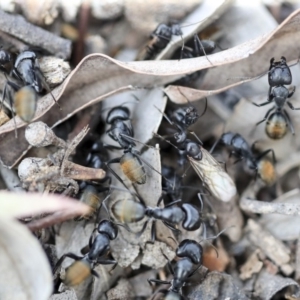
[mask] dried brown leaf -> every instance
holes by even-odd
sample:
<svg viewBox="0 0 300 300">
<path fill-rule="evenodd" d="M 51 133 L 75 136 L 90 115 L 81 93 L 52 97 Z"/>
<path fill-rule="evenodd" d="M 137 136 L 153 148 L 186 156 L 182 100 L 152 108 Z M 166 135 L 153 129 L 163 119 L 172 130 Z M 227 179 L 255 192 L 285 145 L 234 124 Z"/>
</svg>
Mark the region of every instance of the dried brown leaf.
<svg viewBox="0 0 300 300">
<path fill-rule="evenodd" d="M 29 300 L 48 300 L 52 291 L 52 275 L 48 260 L 40 244 L 24 226 L 13 220 L 9 219 L 2 215 L 0 221 L 0 262 L 1 266 L 0 281 L 0 298 L 4 300 L 8 299 Z"/>
<path fill-rule="evenodd" d="M 183 87 L 169 86 L 164 90 L 172 101 L 178 103 L 185 103 L 186 100 L 182 96 L 178 90 L 179 89 L 191 102 L 201 98 L 216 94 L 233 87 L 254 79 L 267 71 L 269 67 L 269 60 L 273 57 L 279 58 L 284 55 L 291 62 L 298 59 L 299 55 L 299 48 L 295 42 L 300 37 L 299 25 L 300 15 L 300 11 L 298 10 L 292 14 L 281 24 L 277 28 L 271 32 L 237 46 L 221 52 L 209 55 L 209 59 L 216 68 L 210 70 L 212 76 L 219 80 L 212 80 L 202 83 L 199 90 Z M 189 59 L 190 63 L 194 63 L 194 67 L 191 65 L 191 72 L 195 72 L 195 67 L 202 66 L 197 70 L 211 68 L 210 63 L 204 56 L 200 58 Z"/>
</svg>

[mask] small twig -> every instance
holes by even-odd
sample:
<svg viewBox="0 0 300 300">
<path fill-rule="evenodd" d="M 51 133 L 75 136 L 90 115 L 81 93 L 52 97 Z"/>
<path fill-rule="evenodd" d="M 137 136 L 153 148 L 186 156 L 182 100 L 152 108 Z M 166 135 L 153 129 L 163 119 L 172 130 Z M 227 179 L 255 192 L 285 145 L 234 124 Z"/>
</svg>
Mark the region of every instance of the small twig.
<svg viewBox="0 0 300 300">
<path fill-rule="evenodd" d="M 21 40 L 32 46 L 39 47 L 48 52 L 52 54 L 60 57 L 64 59 L 68 59 L 71 54 L 71 41 L 60 37 L 37 26 L 33 25 L 25 20 L 22 16 L 9 14 L 4 12 L 5 11 L 0 10 L 0 25 L 1 31 Z"/>
</svg>

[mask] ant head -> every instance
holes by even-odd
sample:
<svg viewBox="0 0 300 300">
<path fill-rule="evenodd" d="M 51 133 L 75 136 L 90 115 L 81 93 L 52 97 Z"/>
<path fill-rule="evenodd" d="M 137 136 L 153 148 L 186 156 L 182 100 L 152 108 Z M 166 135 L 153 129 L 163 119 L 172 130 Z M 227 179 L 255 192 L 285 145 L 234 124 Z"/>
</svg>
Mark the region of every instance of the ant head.
<svg viewBox="0 0 300 300">
<path fill-rule="evenodd" d="M 184 119 L 185 125 L 189 126 L 193 124 L 198 120 L 199 116 L 195 107 L 191 106 L 184 108 L 185 112 L 185 117 Z"/>
<path fill-rule="evenodd" d="M 271 59 L 270 66 L 268 74 L 268 78 L 269 84 L 272 87 L 280 85 L 288 85 L 292 83 L 292 75 L 289 67 L 286 62 L 286 58 L 285 57 L 281 57 L 281 61 L 274 62 L 274 58 Z"/>
<path fill-rule="evenodd" d="M 117 237 L 118 233 L 118 229 L 117 225 L 110 221 L 106 220 L 103 220 L 99 223 L 98 228 L 98 232 L 104 234 L 105 234 L 110 238 L 108 239 L 113 240 Z"/>
<path fill-rule="evenodd" d="M 277 112 L 271 114 L 268 119 L 266 124 L 265 131 L 269 138 L 274 139 L 280 139 L 284 137 L 287 132 L 288 124 L 287 120 L 283 113 L 281 111 L 277 111 Z"/>
<path fill-rule="evenodd" d="M 201 160 L 202 158 L 202 154 L 200 145 L 197 143 L 187 139 L 185 142 L 185 146 L 186 154 L 196 160 Z"/>
<path fill-rule="evenodd" d="M 185 239 L 179 244 L 176 250 L 176 255 L 179 257 L 186 257 L 190 258 L 193 263 L 196 264 L 202 264 L 203 248 L 199 243 L 193 240 L 189 239 Z"/>
<path fill-rule="evenodd" d="M 123 121 L 128 120 L 130 116 L 130 112 L 128 108 L 123 106 L 117 106 L 119 107 L 112 108 L 109 112 L 106 119 L 106 123 L 108 124 L 112 124 L 116 119 L 123 120 Z"/>
</svg>

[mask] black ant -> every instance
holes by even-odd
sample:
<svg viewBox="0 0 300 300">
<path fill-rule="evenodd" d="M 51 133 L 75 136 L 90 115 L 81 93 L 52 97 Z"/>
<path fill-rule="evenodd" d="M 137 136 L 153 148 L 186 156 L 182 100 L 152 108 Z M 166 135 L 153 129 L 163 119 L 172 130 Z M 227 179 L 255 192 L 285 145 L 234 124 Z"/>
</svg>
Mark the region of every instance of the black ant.
<svg viewBox="0 0 300 300">
<path fill-rule="evenodd" d="M 8 96 L 9 101 L 12 108 L 14 102 L 17 114 L 23 121 L 30 122 L 35 114 L 37 97 L 33 93 L 41 93 L 44 88 L 50 93 L 55 103 L 59 106 L 44 78 L 39 66 L 36 54 L 33 51 L 27 50 L 20 53 L 16 58 L 10 75 L 15 78 L 23 87 L 7 79 L 3 92 L 2 101 Z M 7 72 L 6 65 L 12 62 L 12 56 L 5 50 L 0 50 L 0 70 L 4 72 L 5 76 Z M 13 102 L 13 98 L 8 90 L 7 91 L 9 85 L 16 93 Z"/>
<path fill-rule="evenodd" d="M 284 86 L 292 83 L 292 75 L 289 67 L 286 62 L 286 58 L 281 56 L 281 61 L 275 62 L 273 57 L 270 62 L 270 66 L 268 74 L 269 88 L 268 97 L 267 101 L 260 104 L 252 103 L 256 106 L 260 107 L 274 102 L 275 106 L 268 110 L 265 116 L 261 121 L 256 124 L 257 125 L 267 120 L 266 128 L 266 132 L 269 137 L 273 139 L 280 139 L 284 137 L 287 131 L 288 125 L 293 135 L 295 134 L 294 128 L 290 118 L 287 112 L 284 108 L 285 103 L 293 110 L 300 110 L 300 108 L 295 108 L 287 99 L 291 97 L 294 93 L 296 88 L 294 86 L 291 92 Z M 275 113 L 269 114 L 274 110 L 276 110 Z"/>
<path fill-rule="evenodd" d="M 202 219 L 197 208 L 193 204 L 184 203 L 179 207 L 174 205 L 181 202 L 181 200 L 176 200 L 168 204 L 163 208 L 158 207 L 163 199 L 163 194 L 158 200 L 156 207 L 151 207 L 147 206 L 142 198 L 136 195 L 140 202 L 131 199 L 119 200 L 113 204 L 112 211 L 115 217 L 120 221 L 126 224 L 141 221 L 145 216 L 149 219 L 145 221 L 141 230 L 141 231 L 136 234 L 139 236 L 144 232 L 149 221 L 152 217 L 154 220 L 151 229 L 151 243 L 154 243 L 155 239 L 155 224 L 156 220 L 161 220 L 165 226 L 174 231 L 179 231 L 173 226 L 182 223 L 182 226 L 185 230 L 192 231 L 199 229 L 202 223 Z M 202 205 L 201 195 L 198 194 L 201 204 Z"/>
<path fill-rule="evenodd" d="M 162 50 L 167 46 L 171 39 L 173 35 L 181 36 L 182 38 L 182 32 L 180 27 L 179 24 L 173 24 L 169 26 L 165 24 L 159 24 L 155 30 L 154 30 L 150 36 L 149 42 L 146 45 L 143 49 L 138 55 L 136 60 L 148 60 L 152 59 Z"/>
<path fill-rule="evenodd" d="M 273 164 L 269 160 L 263 159 L 268 153 L 272 152 L 273 163 L 277 162 L 276 161 L 275 154 L 273 149 L 268 149 L 256 156 L 253 153 L 255 143 L 251 148 L 247 142 L 239 133 L 228 132 L 223 134 L 215 143 L 212 148 L 210 152 L 213 152 L 216 146 L 220 143 L 226 146 L 230 151 L 230 156 L 234 155 L 239 159 L 235 163 L 239 161 L 244 159 L 248 168 L 253 171 L 260 176 L 262 180 L 269 184 L 274 183 L 276 175 L 275 174 L 275 169 Z"/>
<path fill-rule="evenodd" d="M 164 300 L 170 299 L 175 300 L 184 300 L 185 298 L 182 294 L 182 288 L 186 285 L 186 281 L 195 274 L 202 265 L 203 257 L 203 247 L 197 242 L 193 240 L 189 239 L 184 239 L 178 246 L 176 250 L 176 255 L 181 259 L 177 261 L 174 268 L 172 267 L 171 263 L 166 255 L 162 251 L 162 254 L 168 262 L 168 267 L 174 278 L 170 281 L 168 281 L 153 279 L 148 279 L 149 284 L 152 285 L 152 283 L 165 284 L 170 284 L 171 286 L 168 290 L 164 289 L 157 291 L 164 295 Z M 226 228 L 214 236 L 205 239 L 214 239 L 220 236 L 227 228 Z M 215 249 L 217 253 L 218 254 L 217 250 Z M 194 267 L 196 264 L 196 268 Z"/>
<path fill-rule="evenodd" d="M 199 117 L 196 110 L 191 105 L 191 108 L 177 109 L 171 118 L 171 119 L 164 114 L 163 114 L 169 123 L 175 126 L 180 130 L 173 135 L 179 147 L 175 146 L 169 141 L 159 135 L 154 133 L 154 135 L 166 141 L 178 150 L 181 157 L 179 163 L 183 165 L 187 157 L 190 163 L 202 181 L 209 189 L 214 196 L 219 199 L 226 202 L 230 200 L 237 193 L 235 185 L 231 178 L 223 169 L 220 165 L 210 153 L 202 147 L 202 143 L 195 134 L 191 132 L 198 139 L 198 143 L 192 141 L 187 139 L 188 127 L 196 122 Z M 207 106 L 207 100 L 206 102 L 205 108 L 201 116 L 205 113 Z"/>
<path fill-rule="evenodd" d="M 116 265 L 118 263 L 114 260 L 110 260 L 102 257 L 107 255 L 110 249 L 110 241 L 116 239 L 118 233 L 118 229 L 117 225 L 112 222 L 108 220 L 102 220 L 98 225 L 97 229 L 98 235 L 94 238 L 94 230 L 89 240 L 89 251 L 83 256 L 78 256 L 72 253 L 68 253 L 63 255 L 58 261 L 52 273 L 55 274 L 58 268 L 62 263 L 66 257 L 74 259 L 75 261 L 71 266 L 67 268 L 66 273 L 65 281 L 66 285 L 73 286 L 77 285 L 84 281 L 88 277 L 92 274 L 97 277 L 99 277 L 98 273 L 93 269 L 99 264 L 103 264 L 105 265 L 112 264 Z"/>
<path fill-rule="evenodd" d="M 122 150 L 124 150 L 124 154 L 120 157 L 116 158 L 110 160 L 106 163 L 107 167 L 118 180 L 127 188 L 127 187 L 121 178 L 114 172 L 110 166 L 110 164 L 115 163 L 119 163 L 121 168 L 123 172 L 129 180 L 133 183 L 142 184 L 146 184 L 146 173 L 142 162 L 152 169 L 160 174 L 159 172 L 154 169 L 151 165 L 141 158 L 140 152 L 133 148 L 137 145 L 133 141 L 134 131 L 130 119 L 130 113 L 128 108 L 122 106 L 118 106 L 110 110 L 107 116 L 106 121 L 107 125 L 108 124 L 112 126 L 107 130 L 108 135 L 115 141 L 119 143 L 119 148 L 118 146 L 106 145 L 107 148 Z"/>
</svg>

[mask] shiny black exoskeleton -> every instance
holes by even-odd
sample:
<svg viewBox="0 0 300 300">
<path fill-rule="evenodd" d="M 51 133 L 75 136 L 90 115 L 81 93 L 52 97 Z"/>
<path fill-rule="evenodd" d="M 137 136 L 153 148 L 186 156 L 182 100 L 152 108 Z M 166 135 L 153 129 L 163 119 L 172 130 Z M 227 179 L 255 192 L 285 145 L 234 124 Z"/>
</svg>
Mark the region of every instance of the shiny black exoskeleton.
<svg viewBox="0 0 300 300">
<path fill-rule="evenodd" d="M 105 265 L 118 263 L 114 260 L 111 260 L 103 257 L 107 255 L 110 249 L 110 241 L 115 239 L 118 234 L 118 229 L 116 225 L 110 221 L 106 220 L 102 220 L 99 224 L 97 230 L 98 234 L 94 239 L 94 234 L 92 234 L 89 240 L 89 251 L 83 256 L 79 256 L 72 253 L 68 253 L 63 255 L 58 261 L 54 269 L 54 275 L 58 268 L 62 263 L 66 257 L 74 259 L 75 261 L 66 271 L 65 283 L 68 285 L 75 285 L 79 284 L 85 280 L 91 274 L 97 277 L 100 277 L 93 269 L 99 264 L 103 264 Z"/>
<path fill-rule="evenodd" d="M 268 97 L 267 101 L 261 104 L 253 103 L 255 105 L 259 107 L 269 104 L 273 102 L 275 104 L 272 108 L 268 110 L 265 116 L 261 121 L 256 124 L 257 125 L 267 120 L 266 132 L 269 137 L 273 139 L 280 139 L 286 134 L 288 125 L 293 135 L 295 133 L 294 128 L 289 116 L 287 112 L 284 108 L 285 103 L 293 110 L 300 110 L 300 108 L 295 108 L 292 103 L 288 101 L 288 98 L 292 97 L 295 91 L 295 87 L 294 85 L 291 91 L 284 86 L 292 83 L 292 75 L 289 67 L 286 62 L 286 58 L 281 56 L 281 61 L 275 62 L 273 57 L 270 62 L 270 66 L 268 74 L 269 88 Z M 275 110 L 275 113 L 269 114 Z"/>
<path fill-rule="evenodd" d="M 8 51 L 1 49 L 0 52 L 0 71 L 6 74 L 8 74 L 10 71 L 12 67 L 13 60 L 12 56 Z"/>
<path fill-rule="evenodd" d="M 201 267 L 202 263 L 203 248 L 200 244 L 195 241 L 191 240 L 183 240 L 179 245 L 176 251 L 177 256 L 181 258 L 181 259 L 177 261 L 174 268 L 172 266 L 167 256 L 163 253 L 162 253 L 168 262 L 168 266 L 174 278 L 170 281 L 166 281 L 154 279 L 148 279 L 149 284 L 153 283 L 166 284 L 171 284 L 170 288 L 168 290 L 164 289 L 158 291 L 165 296 L 163 299 L 167 299 L 180 300 L 185 299 L 182 293 L 182 289 L 188 279 L 195 274 L 196 271 Z"/>
<path fill-rule="evenodd" d="M 161 220 L 164 224 L 166 226 L 172 230 L 177 231 L 177 229 L 173 226 L 182 223 L 182 227 L 186 230 L 193 231 L 201 227 L 202 221 L 200 214 L 197 208 L 193 205 L 185 203 L 180 206 L 174 206 L 182 201 L 181 200 L 177 200 L 170 203 L 163 208 L 158 207 L 163 199 L 163 196 L 161 196 L 158 201 L 156 207 L 151 207 L 147 206 L 142 198 L 138 196 L 140 202 L 128 199 L 129 200 L 120 200 L 114 203 L 112 207 L 112 211 L 115 217 L 120 221 L 127 224 L 128 223 L 137 222 L 141 220 L 145 217 L 148 217 L 138 235 L 141 235 L 144 231 L 150 219 L 154 219 L 151 230 L 151 242 L 155 242 L 155 220 Z"/>
<path fill-rule="evenodd" d="M 170 41 L 172 37 L 172 35 L 182 36 L 182 32 L 180 26 L 177 24 L 173 24 L 169 26 L 165 24 L 159 24 L 155 30 L 154 30 L 150 36 L 149 42 L 148 42 L 143 50 L 138 54 L 137 59 L 138 60 L 148 60 L 152 59 L 162 50 L 167 46 Z"/>
<path fill-rule="evenodd" d="M 226 146 L 230 151 L 230 155 L 234 155 L 239 158 L 236 162 L 241 160 L 245 160 L 248 168 L 257 172 L 258 168 L 259 161 L 270 152 L 272 153 L 274 163 L 276 161 L 275 156 L 273 149 L 269 149 L 264 151 L 258 156 L 254 156 L 252 149 L 244 138 L 240 134 L 231 132 L 227 132 L 222 135 L 215 143 L 210 151 L 212 152 L 216 146 L 220 143 Z"/>
<path fill-rule="evenodd" d="M 136 146 L 133 140 L 134 134 L 133 128 L 130 119 L 130 113 L 127 107 L 119 106 L 110 110 L 107 116 L 106 121 L 107 125 L 108 124 L 112 126 L 107 130 L 108 135 L 115 141 L 119 143 L 120 147 L 107 145 L 109 148 L 114 149 L 123 150 L 124 152 L 123 156 L 109 160 L 106 164 L 109 169 L 116 178 L 127 188 L 123 181 L 112 169 L 109 165 L 113 163 L 119 163 L 121 168 L 123 172 L 132 183 L 143 184 L 146 182 L 146 173 L 142 162 L 154 170 L 152 166 L 142 159 L 139 152 L 133 148 Z"/>
</svg>

